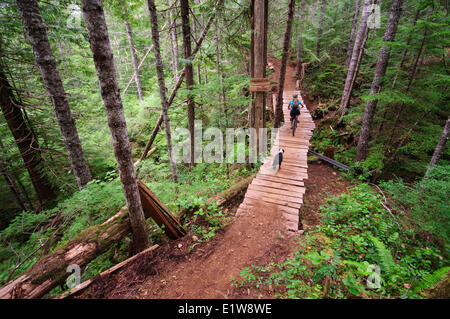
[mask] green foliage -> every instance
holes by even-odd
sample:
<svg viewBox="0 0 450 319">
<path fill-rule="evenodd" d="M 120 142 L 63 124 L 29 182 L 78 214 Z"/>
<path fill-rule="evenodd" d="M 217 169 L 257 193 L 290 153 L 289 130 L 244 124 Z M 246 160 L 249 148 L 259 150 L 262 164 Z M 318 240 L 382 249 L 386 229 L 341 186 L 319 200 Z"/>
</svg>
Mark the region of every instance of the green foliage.
<svg viewBox="0 0 450 319">
<path fill-rule="evenodd" d="M 390 250 L 386 248 L 386 247 L 382 241 L 375 237 L 370 238 L 374 245 L 377 252 L 377 259 L 381 266 L 381 270 L 385 272 L 388 275 L 392 274 L 395 271 L 396 265 L 392 257 L 392 254 Z"/>
<path fill-rule="evenodd" d="M 308 70 L 308 86 L 310 97 L 314 98 L 319 97 L 331 97 L 340 95 L 342 84 L 342 79 L 345 75 L 344 68 L 341 64 L 330 63 L 323 67 L 318 67 L 312 70 Z"/>
<path fill-rule="evenodd" d="M 447 275 L 450 270 L 450 266 L 448 266 L 440 268 L 431 274 L 427 275 L 414 289 L 415 292 L 420 292 L 433 286 L 440 281 L 443 277 Z"/>
<path fill-rule="evenodd" d="M 381 204 L 383 198 L 372 190 L 367 184 L 361 184 L 336 197 L 329 197 L 325 205 L 320 210 L 323 224 L 306 233 L 293 256 L 282 262 L 264 267 L 252 266 L 252 273 L 248 268 L 242 275 L 241 286 L 270 285 L 276 287 L 277 295 L 282 298 L 322 298 L 326 281 L 332 282 L 327 295 L 332 298 L 349 298 L 355 296 L 367 298 L 391 297 L 400 298 L 422 298 L 417 294 L 421 289 L 432 286 L 448 272 L 448 256 L 444 253 L 432 242 L 418 238 L 414 229 L 404 226 L 408 219 L 400 220 L 387 211 Z M 373 285 L 369 285 L 369 280 Z"/>
<path fill-rule="evenodd" d="M 450 191 L 450 165 L 435 166 L 426 177 L 410 186 L 401 180 L 391 181 L 382 183 L 382 187 L 386 189 L 389 195 L 392 199 L 396 209 L 405 210 L 413 218 L 412 223 L 419 229 L 434 236 L 443 244 L 448 245 L 450 238 L 450 210 L 448 204 L 448 195 Z"/>
</svg>

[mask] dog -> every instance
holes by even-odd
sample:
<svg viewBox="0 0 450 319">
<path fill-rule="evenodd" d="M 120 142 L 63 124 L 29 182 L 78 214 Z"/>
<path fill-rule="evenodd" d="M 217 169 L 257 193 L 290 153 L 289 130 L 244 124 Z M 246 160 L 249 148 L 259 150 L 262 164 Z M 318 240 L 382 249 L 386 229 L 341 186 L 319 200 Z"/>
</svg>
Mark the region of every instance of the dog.
<svg viewBox="0 0 450 319">
<path fill-rule="evenodd" d="M 283 161 L 283 157 L 284 149 L 280 149 L 278 153 L 275 156 L 273 162 L 273 167 L 274 171 L 276 168 L 278 164 L 280 170 L 282 162 Z"/>
</svg>

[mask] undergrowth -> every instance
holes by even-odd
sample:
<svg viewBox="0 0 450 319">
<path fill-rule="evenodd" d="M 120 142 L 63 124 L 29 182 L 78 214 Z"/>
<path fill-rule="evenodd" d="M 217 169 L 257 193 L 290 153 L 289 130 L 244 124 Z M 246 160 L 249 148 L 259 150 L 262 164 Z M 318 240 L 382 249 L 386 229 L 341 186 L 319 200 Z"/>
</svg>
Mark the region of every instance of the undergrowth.
<svg viewBox="0 0 450 319">
<path fill-rule="evenodd" d="M 364 183 L 350 189 L 348 193 L 329 197 L 319 211 L 322 223 L 307 232 L 299 238 L 298 247 L 293 256 L 284 261 L 263 266 L 252 266 L 242 269 L 239 280 L 234 279 L 233 286 L 238 287 L 248 287 L 265 288 L 277 298 L 422 298 L 421 293 L 435 284 L 449 272 L 448 236 L 449 232 L 448 221 L 449 214 L 447 202 L 448 168 L 437 168 L 425 181 L 406 189 L 402 181 L 384 183 L 381 188 L 376 189 Z M 426 215 L 429 219 L 429 223 L 424 222 L 418 218 Z M 386 195 L 392 196 L 388 202 Z"/>
</svg>

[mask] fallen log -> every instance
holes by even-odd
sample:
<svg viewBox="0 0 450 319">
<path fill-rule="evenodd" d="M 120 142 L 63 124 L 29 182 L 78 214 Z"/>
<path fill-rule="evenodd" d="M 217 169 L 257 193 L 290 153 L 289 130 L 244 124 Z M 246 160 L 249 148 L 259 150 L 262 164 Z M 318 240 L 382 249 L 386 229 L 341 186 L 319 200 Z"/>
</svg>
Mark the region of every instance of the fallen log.
<svg viewBox="0 0 450 319">
<path fill-rule="evenodd" d="M 81 268 L 101 254 L 107 251 L 114 243 L 122 238 L 127 234 L 131 232 L 131 226 L 128 217 L 128 210 L 125 206 L 115 215 L 100 225 L 92 227 L 80 233 L 76 238 L 56 249 L 54 252 L 40 260 L 33 266 L 23 274 L 0 289 L 0 299 L 38 298 L 43 296 L 55 287 L 64 281 L 68 274 L 66 271 L 68 265 L 77 264 Z"/>
</svg>

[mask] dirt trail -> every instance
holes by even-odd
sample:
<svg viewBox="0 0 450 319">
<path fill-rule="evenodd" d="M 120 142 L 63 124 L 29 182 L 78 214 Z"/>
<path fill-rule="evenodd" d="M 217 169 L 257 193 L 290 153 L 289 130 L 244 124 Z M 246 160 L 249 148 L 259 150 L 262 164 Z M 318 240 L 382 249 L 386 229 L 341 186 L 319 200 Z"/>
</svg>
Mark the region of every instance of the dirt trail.
<svg viewBox="0 0 450 319">
<path fill-rule="evenodd" d="M 265 291 L 242 291 L 231 287 L 232 281 L 231 276 L 238 279 L 241 269 L 253 265 L 266 265 L 273 261 L 278 262 L 284 260 L 292 251 L 295 246 L 295 236 L 289 236 L 278 211 L 266 203 L 262 203 L 244 215 L 237 218 L 229 225 L 223 229 L 209 242 L 200 244 L 194 241 L 191 233 L 177 241 L 173 241 L 134 261 L 130 265 L 107 278 L 100 278 L 79 297 L 84 298 L 175 298 L 189 299 L 194 298 L 257 298 L 262 296 L 268 298 L 274 297 Z M 333 175 L 329 167 L 321 165 L 322 169 L 316 169 L 309 184 L 311 187 L 317 174 L 319 183 L 337 182 L 340 173 Z M 295 69 L 292 65 L 288 65 L 286 75 L 285 90 L 295 90 L 295 81 L 293 77 Z M 318 219 L 313 212 L 307 210 L 302 213 L 306 216 L 309 225 L 317 223 Z M 322 185 L 313 185 L 317 187 L 306 193 L 306 204 L 310 195 L 313 202 Z M 271 77 L 278 82 L 280 60 L 268 58 L 274 64 L 276 72 Z"/>
</svg>

